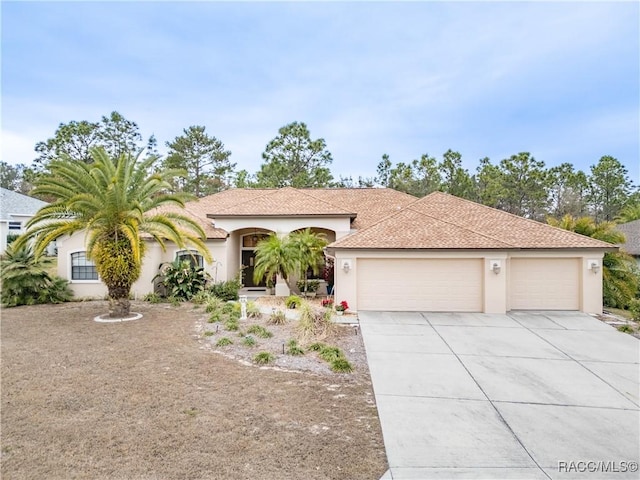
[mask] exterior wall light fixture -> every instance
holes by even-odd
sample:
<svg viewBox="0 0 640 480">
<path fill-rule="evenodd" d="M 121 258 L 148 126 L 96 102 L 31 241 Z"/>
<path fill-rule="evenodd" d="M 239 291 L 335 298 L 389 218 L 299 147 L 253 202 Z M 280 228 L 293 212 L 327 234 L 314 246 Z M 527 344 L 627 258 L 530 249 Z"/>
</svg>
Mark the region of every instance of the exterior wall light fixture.
<svg viewBox="0 0 640 480">
<path fill-rule="evenodd" d="M 490 270 L 494 272 L 493 273 L 497 275 L 500 273 L 501 269 L 501 262 L 498 260 L 491 260 L 490 263 Z"/>
</svg>

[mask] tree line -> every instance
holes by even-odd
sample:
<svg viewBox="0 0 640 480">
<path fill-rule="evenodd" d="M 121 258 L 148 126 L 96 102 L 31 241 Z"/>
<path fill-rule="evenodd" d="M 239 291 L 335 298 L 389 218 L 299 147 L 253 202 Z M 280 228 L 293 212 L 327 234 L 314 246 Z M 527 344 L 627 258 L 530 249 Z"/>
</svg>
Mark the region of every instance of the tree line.
<svg viewBox="0 0 640 480">
<path fill-rule="evenodd" d="M 239 169 L 221 140 L 207 133 L 204 126 L 190 126 L 172 140 L 165 142 L 167 153 L 157 163 L 159 169 L 169 171 L 173 190 L 201 197 L 230 188 L 277 188 L 287 186 L 302 188 L 336 187 L 341 188 L 386 187 L 421 197 L 435 191 L 442 191 L 528 218 L 543 220 L 548 216 L 559 218 L 565 215 L 591 217 L 597 221 L 609 221 L 618 218 L 639 218 L 640 190 L 632 182 L 624 165 L 613 156 L 604 156 L 591 165 L 588 172 L 576 170 L 570 162 L 549 168 L 526 151 L 495 162 L 482 157 L 473 173 L 463 167 L 461 153 L 449 149 L 439 158 L 424 153 L 419 159 L 394 163 L 386 153 L 376 166 L 376 176 L 355 179 L 340 175 L 336 178 L 330 169 L 333 159 L 324 139 L 312 139 L 306 123 L 293 122 L 279 129 L 278 133 L 266 146 L 262 156 L 263 162 L 256 172 Z M 59 125 L 52 138 L 38 142 L 35 147 L 36 157 L 31 165 L 0 163 L 0 186 L 24 193 L 29 193 L 36 178 L 46 172 L 52 160 L 62 158 L 87 164 L 93 162 L 91 152 L 94 147 L 103 147 L 107 154 L 115 158 L 123 154 L 158 156 L 158 145 L 155 137 L 143 139 L 135 122 L 128 120 L 116 111 L 96 122 L 74 121 Z"/>
</svg>

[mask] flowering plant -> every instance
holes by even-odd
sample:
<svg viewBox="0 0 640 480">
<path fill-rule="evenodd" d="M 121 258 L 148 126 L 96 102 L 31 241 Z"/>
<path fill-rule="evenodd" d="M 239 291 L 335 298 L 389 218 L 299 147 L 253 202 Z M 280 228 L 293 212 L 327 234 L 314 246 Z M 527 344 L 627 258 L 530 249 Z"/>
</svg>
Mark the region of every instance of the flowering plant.
<svg viewBox="0 0 640 480">
<path fill-rule="evenodd" d="M 329 298 L 325 298 L 327 299 L 323 299 L 321 302 L 322 307 L 329 307 L 329 308 L 333 307 L 333 299 Z"/>
<path fill-rule="evenodd" d="M 347 301 L 341 301 L 340 304 L 336 305 L 335 307 L 336 311 L 344 311 L 348 309 L 349 307 Z"/>
</svg>

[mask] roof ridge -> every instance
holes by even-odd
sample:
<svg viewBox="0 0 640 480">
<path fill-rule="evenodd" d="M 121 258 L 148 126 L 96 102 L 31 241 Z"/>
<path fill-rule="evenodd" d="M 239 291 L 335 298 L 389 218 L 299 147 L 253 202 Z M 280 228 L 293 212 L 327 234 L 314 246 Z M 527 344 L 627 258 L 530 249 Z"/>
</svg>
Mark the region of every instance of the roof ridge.
<svg viewBox="0 0 640 480">
<path fill-rule="evenodd" d="M 524 221 L 535 224 L 538 226 L 542 225 L 561 232 L 582 238 L 588 238 L 593 241 L 599 242 L 605 246 L 613 246 L 613 244 L 568 230 L 545 223 L 534 220 L 511 213 L 494 207 L 489 206 L 447 193 L 448 192 L 435 191 L 419 200 L 426 198 L 429 196 L 438 194 L 448 196 L 463 202 L 471 204 L 474 206 L 496 211 L 502 214 L 508 215 L 517 219 L 520 221 Z M 479 232 L 467 227 L 461 227 L 473 232 L 480 234 Z M 485 236 L 494 240 L 498 239 L 488 235 Z M 414 202 L 405 207 L 407 208 L 411 207 L 415 202 Z M 502 243 L 506 243 L 504 241 L 498 240 Z M 451 223 L 458 226 L 461 225 Z"/>
<path fill-rule="evenodd" d="M 261 193 L 256 196 L 235 204 L 234 203 L 233 208 L 237 208 L 238 206 L 246 204 L 250 202 L 255 202 L 256 200 L 264 197 L 278 192 L 285 188 L 293 188 L 291 187 L 284 187 L 281 188 L 268 189 L 268 191 Z M 223 214 L 223 212 L 232 208 L 233 207 L 229 206 L 216 213 Z M 255 190 L 253 189 L 247 188 L 241 190 Z M 254 189 L 257 190 L 259 189 Z"/>
</svg>

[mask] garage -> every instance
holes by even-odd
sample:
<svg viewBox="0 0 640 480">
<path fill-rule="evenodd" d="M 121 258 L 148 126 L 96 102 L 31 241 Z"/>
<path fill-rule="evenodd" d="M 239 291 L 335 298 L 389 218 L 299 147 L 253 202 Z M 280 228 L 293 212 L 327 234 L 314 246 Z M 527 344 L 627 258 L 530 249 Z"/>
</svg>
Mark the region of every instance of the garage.
<svg viewBox="0 0 640 480">
<path fill-rule="evenodd" d="M 357 293 L 359 310 L 400 311 L 440 311 L 481 312 L 483 308 L 483 259 L 434 259 L 362 258 L 357 261 L 358 280 Z"/>
<path fill-rule="evenodd" d="M 580 310 L 580 259 L 576 258 L 511 258 L 510 263 L 509 290 L 510 294 L 510 306 L 512 310 Z"/>
</svg>

